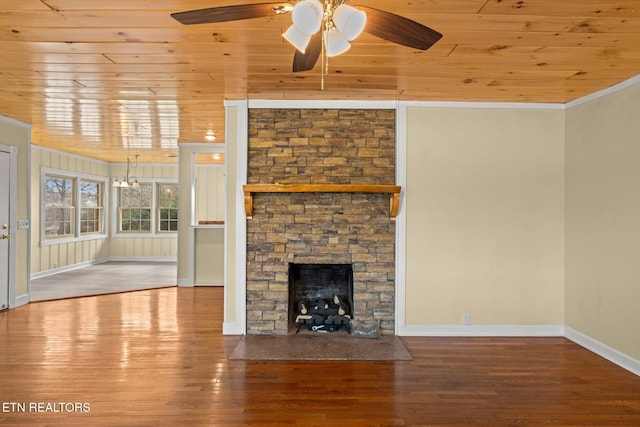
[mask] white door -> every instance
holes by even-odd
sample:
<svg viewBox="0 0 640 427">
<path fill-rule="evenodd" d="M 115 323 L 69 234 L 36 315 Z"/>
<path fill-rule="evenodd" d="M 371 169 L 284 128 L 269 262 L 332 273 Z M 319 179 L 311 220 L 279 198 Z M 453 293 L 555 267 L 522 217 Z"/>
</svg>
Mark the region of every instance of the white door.
<svg viewBox="0 0 640 427">
<path fill-rule="evenodd" d="M 4 309 L 8 308 L 9 291 L 9 276 L 10 256 L 9 244 L 12 230 L 9 229 L 10 197 L 10 154 L 6 152 L 0 151 L 0 233 L 2 237 L 0 240 L 0 309 Z"/>
</svg>

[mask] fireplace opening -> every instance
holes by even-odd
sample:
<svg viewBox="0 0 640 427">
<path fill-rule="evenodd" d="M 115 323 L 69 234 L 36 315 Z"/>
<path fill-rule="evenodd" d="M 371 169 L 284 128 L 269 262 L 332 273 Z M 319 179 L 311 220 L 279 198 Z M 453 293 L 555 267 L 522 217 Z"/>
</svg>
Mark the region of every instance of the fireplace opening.
<svg viewBox="0 0 640 427">
<path fill-rule="evenodd" d="M 303 264 L 289 263 L 289 329 L 298 332 L 303 328 L 317 332 L 334 332 L 342 329 L 349 331 L 350 326 L 349 322 L 353 317 L 353 270 L 351 264 Z"/>
</svg>

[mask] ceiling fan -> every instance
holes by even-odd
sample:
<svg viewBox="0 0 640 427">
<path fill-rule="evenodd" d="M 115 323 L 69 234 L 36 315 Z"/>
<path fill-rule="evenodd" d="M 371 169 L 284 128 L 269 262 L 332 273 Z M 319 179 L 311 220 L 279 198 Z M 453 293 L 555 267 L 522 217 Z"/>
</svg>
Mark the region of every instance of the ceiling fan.
<svg viewBox="0 0 640 427">
<path fill-rule="evenodd" d="M 413 20 L 382 10 L 364 6 L 353 7 L 347 4 L 350 0 L 297 0 L 295 4 L 289 2 L 244 4 L 216 7 L 174 13 L 170 15 L 179 22 L 186 25 L 223 22 L 257 18 L 291 13 L 293 24 L 281 35 L 296 48 L 293 61 L 293 71 L 298 72 L 312 70 L 322 54 L 323 58 L 339 55 L 349 49 L 350 43 L 364 31 L 391 42 L 416 49 L 425 50 L 431 47 L 442 37 L 440 33 Z"/>
</svg>

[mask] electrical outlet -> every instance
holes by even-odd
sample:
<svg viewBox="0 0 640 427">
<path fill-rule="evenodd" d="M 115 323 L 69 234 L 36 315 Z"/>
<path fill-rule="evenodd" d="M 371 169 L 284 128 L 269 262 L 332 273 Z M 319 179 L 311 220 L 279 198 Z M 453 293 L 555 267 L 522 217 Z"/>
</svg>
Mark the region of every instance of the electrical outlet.
<svg viewBox="0 0 640 427">
<path fill-rule="evenodd" d="M 59 264 L 58 263 L 54 263 L 53 266 L 54 270 L 55 269 L 59 267 Z"/>
<path fill-rule="evenodd" d="M 463 313 L 463 324 L 465 325 L 469 325 L 471 324 L 470 315 L 469 313 Z"/>
</svg>

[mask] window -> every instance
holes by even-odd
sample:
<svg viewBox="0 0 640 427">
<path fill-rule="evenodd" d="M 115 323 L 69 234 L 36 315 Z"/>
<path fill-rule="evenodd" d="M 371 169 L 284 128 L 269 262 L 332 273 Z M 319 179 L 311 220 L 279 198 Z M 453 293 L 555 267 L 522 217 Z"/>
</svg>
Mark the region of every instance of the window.
<svg viewBox="0 0 640 427">
<path fill-rule="evenodd" d="M 97 233 L 103 233 L 103 199 L 102 195 L 103 191 L 103 183 L 94 181 L 80 181 L 80 205 L 81 209 L 80 216 L 80 234 Z"/>
<path fill-rule="evenodd" d="M 44 199 L 44 230 L 45 238 L 56 237 L 72 236 L 74 232 L 75 215 L 74 214 L 74 179 L 68 177 L 45 175 L 43 195 Z"/>
<path fill-rule="evenodd" d="M 178 188 L 177 184 L 158 184 L 157 208 L 158 214 L 158 232 L 177 232 L 178 228 Z"/>
<path fill-rule="evenodd" d="M 149 237 L 167 237 L 161 235 L 167 233 L 176 233 L 178 229 L 178 187 L 177 183 L 160 182 L 156 179 L 151 178 L 144 182 L 138 182 L 139 187 L 117 187 L 117 208 L 118 212 L 116 228 L 122 236 L 137 234 L 149 235 Z"/>
<path fill-rule="evenodd" d="M 65 171 L 46 168 L 41 168 L 40 209 L 40 242 L 42 246 L 85 240 L 89 240 L 105 238 L 106 224 L 110 214 L 103 209 L 106 205 L 106 188 L 108 179 L 100 176 L 86 175 L 70 171 Z"/>
<path fill-rule="evenodd" d="M 140 183 L 138 187 L 119 188 L 118 200 L 119 218 L 119 231 L 124 233 L 128 232 L 147 233 L 151 233 L 151 213 L 153 190 L 153 184 Z"/>
</svg>

